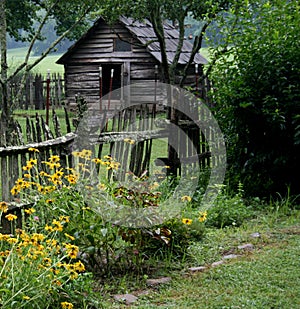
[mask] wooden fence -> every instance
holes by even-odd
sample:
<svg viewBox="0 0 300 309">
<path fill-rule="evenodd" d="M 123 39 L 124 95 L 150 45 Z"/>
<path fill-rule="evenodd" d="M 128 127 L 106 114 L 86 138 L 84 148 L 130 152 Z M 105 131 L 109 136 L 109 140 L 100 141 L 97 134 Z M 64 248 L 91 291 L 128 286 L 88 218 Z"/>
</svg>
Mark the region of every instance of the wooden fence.
<svg viewBox="0 0 300 309">
<path fill-rule="evenodd" d="M 31 109 L 40 110 L 45 108 L 47 93 L 46 95 L 47 85 L 47 77 L 45 77 L 40 74 L 30 74 L 26 79 L 25 84 L 21 87 L 21 81 L 22 77 L 20 76 L 15 77 L 8 85 L 8 97 L 9 103 L 13 105 L 15 109 Z M 64 85 L 64 79 L 60 74 L 54 73 L 50 75 L 50 103 L 53 109 L 55 106 L 56 108 L 61 107 L 64 101 L 65 94 Z"/>
<path fill-rule="evenodd" d="M 171 162 L 168 157 L 156 158 L 156 165 L 161 166 L 172 165 L 178 174 L 182 174 L 182 166 L 186 165 L 192 168 L 198 163 L 203 168 L 211 165 L 210 150 L 204 136 L 208 132 L 202 132 L 193 120 L 182 116 L 175 125 L 181 129 L 174 136 L 174 130 L 167 118 L 166 113 L 160 114 L 158 119 L 154 108 L 146 104 L 116 112 L 107 124 L 108 115 L 105 111 L 94 119 L 88 119 L 89 122 L 95 121 L 95 127 L 101 129 L 88 137 L 94 153 L 99 159 L 108 154 L 120 163 L 121 167 L 114 176 L 119 180 L 123 180 L 130 174 L 140 176 L 149 172 L 154 139 L 163 138 L 167 141 L 176 136 L 175 147 L 177 158 Z M 80 130 L 76 133 L 71 132 L 70 120 L 66 112 L 66 123 L 68 134 L 61 136 L 59 120 L 53 110 L 52 120 L 54 129 L 50 130 L 41 116 L 36 115 L 35 121 L 27 118 L 26 132 L 19 136 L 23 136 L 23 142 L 19 142 L 19 146 L 4 147 L 0 148 L 0 163 L 1 181 L 0 200 L 10 202 L 10 212 L 16 213 L 20 212 L 18 196 L 12 195 L 10 190 L 14 185 L 16 180 L 23 177 L 22 168 L 30 158 L 36 159 L 38 167 L 42 166 L 41 162 L 46 160 L 52 155 L 59 155 L 62 167 L 74 167 L 72 152 L 79 147 L 84 147 L 84 143 L 76 146 L 80 137 Z M 205 110 L 201 110 L 198 105 L 186 107 L 203 123 L 206 119 Z M 103 167 L 108 178 L 112 178 L 112 173 Z M 39 149 L 38 153 L 31 152 L 30 148 Z M 204 130 L 211 130 L 207 126 Z M 109 146 L 104 147 L 105 143 Z"/>
</svg>

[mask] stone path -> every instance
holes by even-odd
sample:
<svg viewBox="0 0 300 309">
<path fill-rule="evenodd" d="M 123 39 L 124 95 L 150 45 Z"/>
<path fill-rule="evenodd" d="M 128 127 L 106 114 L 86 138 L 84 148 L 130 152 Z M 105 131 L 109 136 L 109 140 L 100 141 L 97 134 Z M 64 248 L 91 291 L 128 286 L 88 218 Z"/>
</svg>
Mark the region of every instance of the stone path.
<svg viewBox="0 0 300 309">
<path fill-rule="evenodd" d="M 205 266 L 190 267 L 188 270 L 190 273 L 203 272 L 211 268 L 217 267 L 225 263 L 229 260 L 236 259 L 243 256 L 243 252 L 244 253 L 255 250 L 255 246 L 250 243 L 246 243 L 240 245 L 235 248 L 239 251 L 239 254 L 231 254 L 223 255 L 221 260 L 217 261 Z M 151 290 L 144 290 L 140 291 L 132 292 L 132 294 L 117 294 L 113 296 L 114 300 L 122 303 L 129 306 L 133 304 L 137 301 L 139 296 L 149 294 Z M 163 277 L 159 278 L 146 279 L 146 283 L 150 289 L 157 286 L 171 282 L 171 277 Z M 258 238 L 261 236 L 260 233 L 254 233 L 250 235 L 253 238 Z"/>
</svg>

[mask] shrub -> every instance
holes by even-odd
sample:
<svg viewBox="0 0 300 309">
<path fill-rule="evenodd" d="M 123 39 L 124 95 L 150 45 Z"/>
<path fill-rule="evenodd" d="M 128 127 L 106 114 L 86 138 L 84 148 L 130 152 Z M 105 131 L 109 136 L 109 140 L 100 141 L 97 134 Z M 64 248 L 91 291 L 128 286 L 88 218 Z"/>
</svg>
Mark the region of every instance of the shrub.
<svg viewBox="0 0 300 309">
<path fill-rule="evenodd" d="M 298 1 L 275 0 L 277 1 L 263 1 L 254 5 L 249 4 L 240 14 L 239 21 L 231 23 L 228 16 L 223 29 L 226 33 L 227 25 L 234 24 L 235 28 L 234 34 L 227 38 L 232 45 L 229 51 L 230 55 L 218 62 L 211 77 L 215 86 L 216 112 L 221 128 L 227 139 L 227 151 L 229 167 L 227 176 L 230 182 L 234 187 L 240 180 L 243 184 L 247 195 L 264 197 L 275 196 L 278 192 L 282 195 L 286 194 L 288 185 L 293 194 L 298 194 L 300 188 L 298 184 L 300 168 L 298 157 L 300 152 L 299 134 L 300 96 L 299 88 L 300 52 L 298 45 L 300 34 L 298 27 L 300 21 L 299 6 Z"/>
</svg>

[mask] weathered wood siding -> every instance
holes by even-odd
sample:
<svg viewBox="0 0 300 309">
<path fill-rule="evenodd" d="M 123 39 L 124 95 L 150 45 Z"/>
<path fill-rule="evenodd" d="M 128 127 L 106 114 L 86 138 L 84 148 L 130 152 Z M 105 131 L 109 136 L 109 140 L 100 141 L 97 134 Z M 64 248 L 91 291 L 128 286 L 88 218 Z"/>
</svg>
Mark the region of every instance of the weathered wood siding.
<svg viewBox="0 0 300 309">
<path fill-rule="evenodd" d="M 121 71 L 122 77 L 121 76 L 122 85 L 128 85 L 133 80 L 154 80 L 155 74 L 155 66 L 158 62 L 152 56 L 130 33 L 125 27 L 119 24 L 112 29 L 103 21 L 98 24 L 96 29 L 87 35 L 85 39 L 78 46 L 75 52 L 71 54 L 65 65 L 66 97 L 68 105 L 75 103 L 75 96 L 79 95 L 83 96 L 89 105 L 99 104 L 100 98 L 99 73 L 99 66 L 104 64 L 119 65 L 123 66 Z M 114 39 L 119 38 L 132 43 L 132 50 L 119 52 L 114 51 Z M 113 110 L 116 102 L 112 101 L 110 106 Z"/>
</svg>

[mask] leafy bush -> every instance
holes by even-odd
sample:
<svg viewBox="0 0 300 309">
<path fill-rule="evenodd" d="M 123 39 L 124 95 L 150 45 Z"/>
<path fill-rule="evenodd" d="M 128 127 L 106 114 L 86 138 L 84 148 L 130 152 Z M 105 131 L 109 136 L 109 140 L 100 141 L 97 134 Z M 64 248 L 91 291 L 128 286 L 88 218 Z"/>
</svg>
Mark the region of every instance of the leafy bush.
<svg viewBox="0 0 300 309">
<path fill-rule="evenodd" d="M 299 90 L 300 54 L 299 44 L 300 34 L 298 27 L 300 20 L 300 13 L 298 1 L 275 0 L 277 1 L 262 1 L 248 6 L 241 10 L 238 23 L 227 17 L 222 29 L 227 42 L 232 44 L 228 55 L 218 62 L 211 77 L 215 84 L 216 113 L 220 124 L 227 140 L 227 151 L 229 167 L 228 172 L 228 178 L 233 187 L 242 180 L 247 195 L 258 196 L 264 196 L 275 195 L 278 191 L 282 195 L 286 194 L 288 185 L 294 195 L 300 192 L 299 181 L 300 164 L 298 159 L 300 151 L 299 135 L 300 120 L 300 94 Z M 234 35 L 226 36 L 227 26 L 235 26 Z"/>
<path fill-rule="evenodd" d="M 218 196 L 214 204 L 208 211 L 208 218 L 206 224 L 207 226 L 211 226 L 221 228 L 228 226 L 240 226 L 247 218 L 251 217 L 252 212 L 245 204 L 243 198 L 243 190 L 241 184 L 239 187 L 238 193 L 232 197 L 227 194 L 225 190 Z"/>
</svg>

